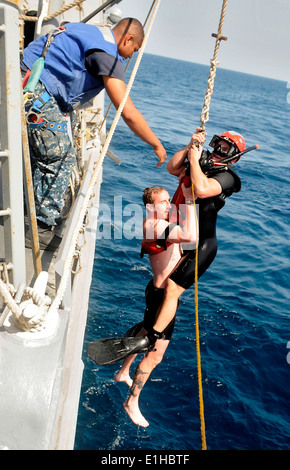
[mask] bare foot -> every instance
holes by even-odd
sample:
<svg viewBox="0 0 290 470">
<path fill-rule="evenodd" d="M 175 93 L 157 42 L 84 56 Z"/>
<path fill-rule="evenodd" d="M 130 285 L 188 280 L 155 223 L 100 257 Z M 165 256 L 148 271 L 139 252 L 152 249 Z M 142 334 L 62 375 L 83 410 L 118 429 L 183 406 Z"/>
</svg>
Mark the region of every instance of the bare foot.
<svg viewBox="0 0 290 470">
<path fill-rule="evenodd" d="M 146 427 L 150 426 L 149 425 L 149 423 L 144 417 L 140 411 L 138 406 L 129 406 L 127 400 L 123 405 L 124 408 L 133 422 L 135 424 L 139 426 Z"/>
<path fill-rule="evenodd" d="M 129 374 L 125 374 L 120 371 L 114 377 L 117 382 L 125 382 L 130 388 L 132 385 L 133 381 L 130 377 Z"/>
</svg>

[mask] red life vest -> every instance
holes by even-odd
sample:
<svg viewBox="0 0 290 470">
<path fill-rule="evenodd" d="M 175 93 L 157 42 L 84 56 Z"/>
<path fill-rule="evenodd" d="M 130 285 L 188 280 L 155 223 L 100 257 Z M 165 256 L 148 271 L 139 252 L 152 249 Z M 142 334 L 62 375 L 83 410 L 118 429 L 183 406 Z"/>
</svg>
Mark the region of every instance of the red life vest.
<svg viewBox="0 0 290 470">
<path fill-rule="evenodd" d="M 140 257 L 143 257 L 145 253 L 146 254 L 151 255 L 158 254 L 162 252 L 167 249 L 167 247 L 171 245 L 173 243 L 166 241 L 168 240 L 164 240 L 162 241 L 166 242 L 161 245 L 158 244 L 158 240 L 147 241 L 143 240 L 142 239 L 141 246 L 141 252 Z"/>
<path fill-rule="evenodd" d="M 141 243 L 141 252 L 140 257 L 143 257 L 145 253 L 146 254 L 152 255 L 160 253 L 167 249 L 167 247 L 171 245 L 173 243 L 169 241 L 167 241 L 167 239 L 172 229 L 179 223 L 173 222 L 167 226 L 160 238 L 156 240 L 148 241 L 143 240 Z"/>
</svg>

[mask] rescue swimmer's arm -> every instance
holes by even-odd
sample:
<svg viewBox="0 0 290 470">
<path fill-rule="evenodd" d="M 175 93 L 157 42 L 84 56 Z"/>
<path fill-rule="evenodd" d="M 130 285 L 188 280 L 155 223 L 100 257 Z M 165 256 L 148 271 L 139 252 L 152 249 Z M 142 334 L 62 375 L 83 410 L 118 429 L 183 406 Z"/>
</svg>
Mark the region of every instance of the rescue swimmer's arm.
<svg viewBox="0 0 290 470">
<path fill-rule="evenodd" d="M 190 175 L 191 181 L 194 187 L 195 198 L 202 198 L 200 199 L 216 196 L 222 193 L 222 189 L 220 183 L 216 180 L 212 178 L 208 178 L 202 171 L 199 164 L 199 160 L 202 152 L 202 147 L 198 148 L 193 144 L 188 151 L 188 159 L 190 163 Z"/>
<path fill-rule="evenodd" d="M 193 144 L 193 143 L 196 139 L 201 144 L 203 144 L 205 140 L 206 133 L 201 133 L 202 128 L 197 128 L 195 133 L 192 136 L 189 144 L 174 154 L 172 158 L 169 161 L 167 165 L 167 169 L 169 173 L 176 176 L 180 176 L 185 167 L 185 166 L 184 162 L 187 156 L 189 150 Z"/>
<path fill-rule="evenodd" d="M 128 96 L 127 100 L 122 113 L 123 120 L 134 133 L 136 135 L 151 146 L 159 159 L 157 166 L 159 166 L 166 160 L 166 151 L 158 138 L 151 129 L 143 116 L 134 105 L 130 97 Z M 109 97 L 116 108 L 118 108 L 122 100 L 126 90 L 126 84 L 121 80 L 107 76 L 103 76 L 104 85 Z"/>
<path fill-rule="evenodd" d="M 190 147 L 190 143 L 188 145 L 180 150 L 174 154 L 172 158 L 169 161 L 167 165 L 167 169 L 170 174 L 177 176 L 179 176 L 184 169 L 185 167 L 184 161 L 187 156 L 188 151 Z"/>
</svg>

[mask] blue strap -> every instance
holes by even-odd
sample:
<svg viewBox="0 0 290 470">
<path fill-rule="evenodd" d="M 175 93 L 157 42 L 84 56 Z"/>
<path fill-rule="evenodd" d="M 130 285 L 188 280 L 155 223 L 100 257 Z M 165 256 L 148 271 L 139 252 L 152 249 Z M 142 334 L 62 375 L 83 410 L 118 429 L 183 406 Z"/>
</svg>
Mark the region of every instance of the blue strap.
<svg viewBox="0 0 290 470">
<path fill-rule="evenodd" d="M 53 130 L 51 131 L 66 132 L 67 130 L 67 124 L 65 123 L 60 123 L 49 121 L 42 121 L 44 122 L 36 123 L 29 123 L 30 128 L 39 129 L 43 128 Z"/>
<path fill-rule="evenodd" d="M 40 112 L 40 109 L 50 100 L 51 96 L 46 90 L 40 97 L 34 101 L 32 105 L 32 109 L 36 111 L 36 112 Z"/>
</svg>

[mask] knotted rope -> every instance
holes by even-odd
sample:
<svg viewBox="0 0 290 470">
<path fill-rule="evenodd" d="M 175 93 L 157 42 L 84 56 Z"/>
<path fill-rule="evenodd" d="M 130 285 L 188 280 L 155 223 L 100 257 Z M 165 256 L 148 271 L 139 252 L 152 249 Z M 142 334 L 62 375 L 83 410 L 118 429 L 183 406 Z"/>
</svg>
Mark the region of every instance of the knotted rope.
<svg viewBox="0 0 290 470">
<path fill-rule="evenodd" d="M 205 124 L 209 119 L 209 109 L 210 105 L 211 97 L 213 93 L 214 84 L 214 80 L 216 75 L 216 69 L 219 64 L 217 60 L 221 40 L 226 40 L 227 38 L 222 35 L 222 30 L 225 17 L 226 10 L 227 4 L 227 0 L 224 0 L 223 2 L 220 19 L 218 30 L 218 34 L 212 34 L 213 37 L 216 37 L 216 41 L 215 46 L 213 58 L 210 63 L 211 63 L 208 81 L 207 84 L 207 88 L 204 99 L 204 103 L 202 111 L 200 117 L 201 126 L 204 132 L 205 128 Z"/>
<path fill-rule="evenodd" d="M 29 286 L 23 287 L 22 297 L 20 302 L 16 302 L 15 297 L 16 292 L 12 285 L 0 279 L 0 293 L 5 303 L 15 318 L 15 325 L 23 331 L 28 331 L 33 332 L 42 330 L 46 323 L 48 308 L 52 300 L 48 296 L 39 294 L 38 292 Z M 0 326 L 2 326 L 9 311 L 5 311 L 0 318 Z M 34 305 L 35 315 L 27 314 L 28 310 L 25 309 Z"/>
<path fill-rule="evenodd" d="M 222 7 L 219 25 L 217 34 L 212 34 L 212 36 L 216 38 L 214 53 L 211 63 L 206 93 L 205 94 L 203 108 L 200 117 L 202 132 L 205 132 L 205 125 L 209 118 L 209 108 L 214 86 L 214 81 L 216 74 L 216 69 L 219 63 L 217 59 L 221 40 L 226 40 L 227 38 L 221 35 L 227 6 L 227 0 L 224 0 Z M 198 306 L 198 242 L 197 242 L 195 258 L 195 318 L 196 340 L 197 362 L 198 386 L 199 396 L 200 414 L 201 432 L 202 450 L 207 450 L 206 441 L 205 428 L 204 409 L 202 383 L 201 358 L 200 350 L 199 331 Z M 196 211 L 194 191 L 194 187 L 192 183 L 192 191 L 195 210 L 196 226 L 198 230 L 198 223 Z"/>
<path fill-rule="evenodd" d="M 81 3 L 82 3 L 86 0 L 76 0 L 71 3 L 63 6 L 63 7 L 56 11 L 52 14 L 48 16 L 44 17 L 43 21 L 47 21 L 54 18 L 63 13 L 76 6 L 80 7 Z M 26 21 L 33 22 L 37 22 L 39 19 L 39 17 L 23 15 L 20 15 L 20 19 Z"/>
</svg>

